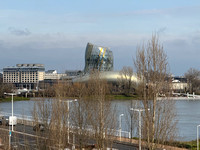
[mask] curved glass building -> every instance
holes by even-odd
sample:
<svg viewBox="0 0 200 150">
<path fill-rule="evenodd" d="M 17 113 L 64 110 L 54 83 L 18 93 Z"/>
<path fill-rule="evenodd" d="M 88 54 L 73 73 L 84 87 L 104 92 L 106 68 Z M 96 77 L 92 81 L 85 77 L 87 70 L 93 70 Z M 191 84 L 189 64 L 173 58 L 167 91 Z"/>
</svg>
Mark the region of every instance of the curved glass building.
<svg viewBox="0 0 200 150">
<path fill-rule="evenodd" d="M 94 45 L 90 43 L 88 43 L 86 48 L 85 57 L 85 64 L 84 73 L 89 73 L 94 70 L 105 71 L 113 71 L 113 54 L 111 50 L 109 48 L 100 46 Z"/>
<path fill-rule="evenodd" d="M 88 82 L 90 78 L 90 72 L 94 71 L 95 70 L 99 70 L 100 72 L 100 77 L 108 82 L 115 83 L 117 84 L 122 77 L 119 71 L 113 71 L 113 54 L 111 50 L 109 48 L 95 45 L 88 43 L 86 48 L 85 55 L 85 67 L 82 75 L 76 77 L 71 81 L 76 82 Z M 133 76 L 131 79 L 132 81 L 136 83 L 139 82 L 135 74 Z"/>
</svg>

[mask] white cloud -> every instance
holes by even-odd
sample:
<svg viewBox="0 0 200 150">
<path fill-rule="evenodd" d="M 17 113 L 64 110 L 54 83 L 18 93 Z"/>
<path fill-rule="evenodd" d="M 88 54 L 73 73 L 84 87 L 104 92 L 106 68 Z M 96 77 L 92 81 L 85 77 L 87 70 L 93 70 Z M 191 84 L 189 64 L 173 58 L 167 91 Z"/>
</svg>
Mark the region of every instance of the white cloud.
<svg viewBox="0 0 200 150">
<path fill-rule="evenodd" d="M 14 27 L 9 27 L 8 30 L 11 34 L 19 36 L 27 36 L 31 34 L 31 33 L 27 28 L 23 29 L 17 29 Z"/>
<path fill-rule="evenodd" d="M 147 35 L 131 34 L 122 33 L 116 34 L 97 34 L 99 35 L 93 34 L 79 34 L 81 35 L 71 34 L 56 33 L 52 34 L 32 34 L 28 36 L 20 36 L 20 37 L 5 35 L 0 36 L 0 40 L 1 40 L 3 45 L 8 48 L 11 48 L 23 46 L 27 46 L 27 49 L 30 48 L 48 49 L 55 48 L 69 48 L 82 47 L 86 45 L 88 41 L 89 42 L 99 45 L 110 47 L 113 46 L 120 46 L 122 45 L 127 46 L 136 45 L 143 40 L 147 39 Z"/>
</svg>

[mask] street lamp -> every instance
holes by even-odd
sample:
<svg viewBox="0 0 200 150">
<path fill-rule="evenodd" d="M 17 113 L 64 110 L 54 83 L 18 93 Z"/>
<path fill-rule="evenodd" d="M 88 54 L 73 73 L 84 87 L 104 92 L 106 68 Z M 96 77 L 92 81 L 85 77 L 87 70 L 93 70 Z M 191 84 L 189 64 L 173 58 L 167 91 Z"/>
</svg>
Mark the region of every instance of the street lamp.
<svg viewBox="0 0 200 150">
<path fill-rule="evenodd" d="M 4 92 L 5 95 L 11 95 L 12 97 L 12 133 L 14 131 L 13 126 L 13 96 L 17 94 L 15 93 L 8 93 Z"/>
<path fill-rule="evenodd" d="M 61 102 L 67 102 L 68 108 L 68 117 L 67 115 L 68 119 L 67 117 L 68 121 L 68 144 L 69 142 L 69 114 L 70 110 L 69 112 L 70 106 L 69 108 L 69 103 L 74 102 L 76 102 L 78 100 L 76 99 L 72 100 L 65 100 L 67 101 L 63 100 L 58 100 Z"/>
<path fill-rule="evenodd" d="M 4 92 L 5 95 L 11 95 L 12 97 L 12 133 L 14 131 L 13 126 L 13 96 L 17 94 L 13 93 L 8 93 Z M 9 127 L 9 150 L 11 147 L 11 137 L 10 124 Z M 11 121 L 8 121 L 8 125 L 9 123 Z"/>
<path fill-rule="evenodd" d="M 200 127 L 200 125 L 197 125 L 197 150 L 199 150 L 199 132 L 198 127 Z"/>
<path fill-rule="evenodd" d="M 69 108 L 69 103 L 74 102 L 78 101 L 77 100 L 77 99 L 73 100 L 69 100 L 67 101 L 68 109 L 68 144 L 69 142 L 69 113 L 70 111 L 69 110 L 70 106 Z"/>
<path fill-rule="evenodd" d="M 125 115 L 124 114 L 120 114 L 119 117 L 119 129 L 120 141 L 121 139 L 121 125 L 122 127 L 121 123 L 122 125 L 122 121 L 121 117 Z"/>
<path fill-rule="evenodd" d="M 139 114 L 139 150 L 141 150 L 141 112 L 145 111 L 145 109 L 138 109 L 130 108 L 130 110 L 137 111 Z M 149 108 L 148 111 L 150 110 Z"/>
</svg>

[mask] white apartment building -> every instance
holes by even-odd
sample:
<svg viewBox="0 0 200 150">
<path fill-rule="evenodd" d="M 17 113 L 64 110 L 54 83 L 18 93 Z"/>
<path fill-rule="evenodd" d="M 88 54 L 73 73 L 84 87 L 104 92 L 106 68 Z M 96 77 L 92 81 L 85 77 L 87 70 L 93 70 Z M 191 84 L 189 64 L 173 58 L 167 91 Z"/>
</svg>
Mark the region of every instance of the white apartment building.
<svg viewBox="0 0 200 150">
<path fill-rule="evenodd" d="M 3 68 L 3 81 L 4 83 L 8 83 L 15 84 L 16 87 L 19 88 L 25 88 L 32 89 L 37 87 L 38 82 L 44 80 L 45 70 L 44 65 L 42 64 L 17 64 L 16 66 L 12 67 L 7 67 Z"/>
<path fill-rule="evenodd" d="M 44 79 L 47 80 L 59 80 L 68 75 L 64 74 L 57 73 L 57 71 L 55 70 L 49 70 L 45 72 L 45 75 Z"/>
<path fill-rule="evenodd" d="M 188 87 L 187 79 L 183 77 L 173 77 L 172 80 L 172 87 L 173 91 L 180 92 L 180 91 L 183 92 L 187 91 Z"/>
</svg>

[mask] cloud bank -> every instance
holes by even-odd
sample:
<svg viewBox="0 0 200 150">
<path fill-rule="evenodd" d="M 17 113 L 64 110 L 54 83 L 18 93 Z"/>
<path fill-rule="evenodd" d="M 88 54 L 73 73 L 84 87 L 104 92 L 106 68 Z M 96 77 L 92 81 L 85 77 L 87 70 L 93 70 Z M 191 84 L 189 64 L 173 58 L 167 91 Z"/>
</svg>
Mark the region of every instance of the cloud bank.
<svg viewBox="0 0 200 150">
<path fill-rule="evenodd" d="M 97 36 L 92 34 L 84 35 L 69 35 L 61 33 L 49 34 L 33 34 L 33 33 L 28 36 L 8 36 L 5 38 L 4 36 L 0 36 L 0 59 L 2 63 L 0 64 L 0 68 L 7 66 L 12 66 L 18 63 L 41 63 L 45 64 L 47 69 L 56 69 L 60 72 L 64 72 L 64 70 L 70 69 L 84 69 L 84 64 L 85 50 L 87 42 L 90 42 L 97 45 L 109 47 L 113 51 L 114 57 L 114 66 L 115 70 L 120 70 L 124 66 L 133 66 L 133 59 L 135 56 L 136 48 L 137 46 L 147 42 L 151 37 L 151 33 L 150 35 L 124 34 L 102 34 Z M 170 66 L 172 73 L 178 75 L 183 75 L 190 67 L 199 68 L 198 62 L 200 54 L 199 48 L 200 46 L 200 32 L 193 33 L 185 35 L 177 36 L 176 37 L 167 33 L 165 27 L 159 29 L 160 36 L 160 42 L 163 43 L 164 49 L 167 53 Z"/>
<path fill-rule="evenodd" d="M 31 33 L 27 28 L 23 29 L 17 29 L 13 27 L 9 27 L 8 30 L 11 34 L 18 36 L 27 36 L 31 34 Z"/>
</svg>

